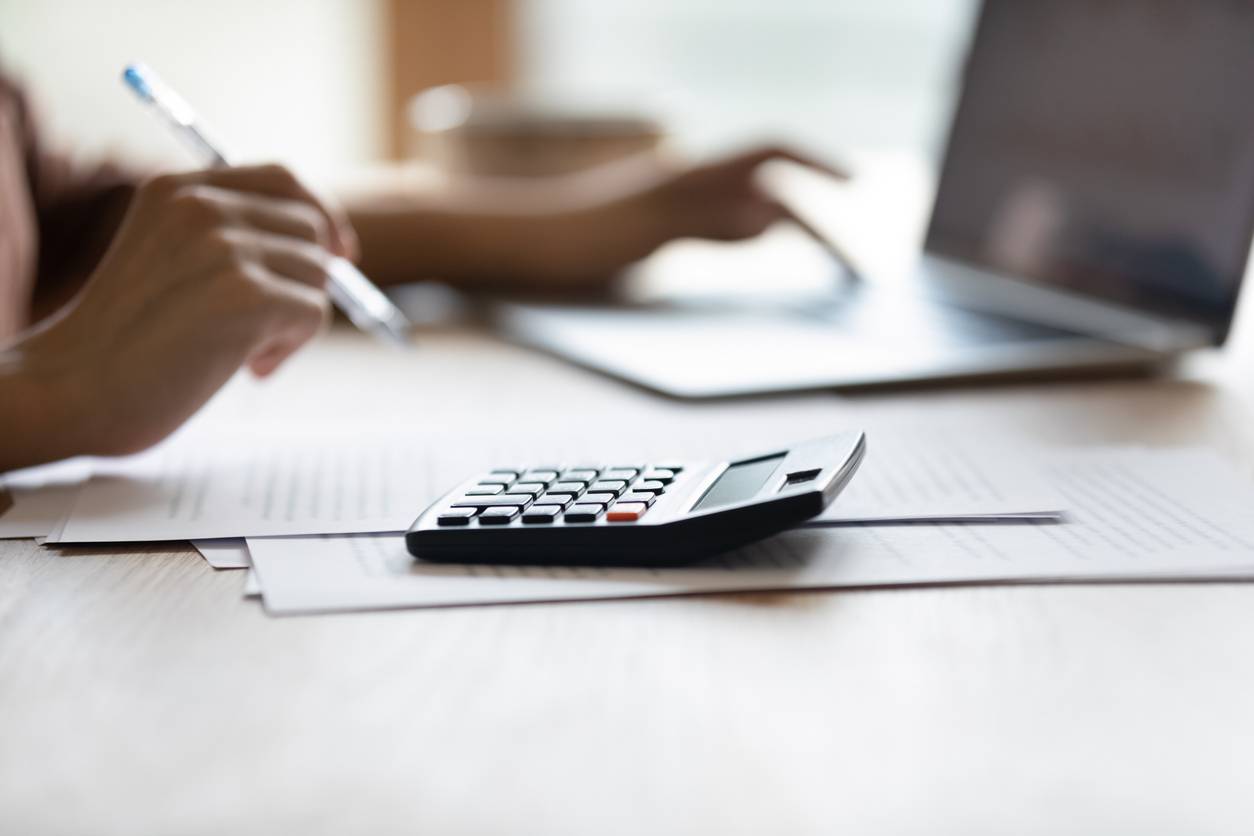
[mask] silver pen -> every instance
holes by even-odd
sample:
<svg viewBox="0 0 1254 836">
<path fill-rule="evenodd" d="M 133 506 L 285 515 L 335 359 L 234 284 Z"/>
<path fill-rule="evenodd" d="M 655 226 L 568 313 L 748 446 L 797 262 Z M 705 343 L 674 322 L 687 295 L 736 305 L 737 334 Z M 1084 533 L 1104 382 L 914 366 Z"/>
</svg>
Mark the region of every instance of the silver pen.
<svg viewBox="0 0 1254 836">
<path fill-rule="evenodd" d="M 328 292 L 332 300 L 348 317 L 356 327 L 394 344 L 412 346 L 409 335 L 411 323 L 386 295 L 344 257 L 333 257 L 329 269 Z M 179 138 L 213 167 L 225 167 L 230 164 L 215 144 L 208 139 L 191 107 L 144 64 L 137 63 L 125 67 L 123 81 L 145 103 L 151 106 L 169 125 Z"/>
</svg>

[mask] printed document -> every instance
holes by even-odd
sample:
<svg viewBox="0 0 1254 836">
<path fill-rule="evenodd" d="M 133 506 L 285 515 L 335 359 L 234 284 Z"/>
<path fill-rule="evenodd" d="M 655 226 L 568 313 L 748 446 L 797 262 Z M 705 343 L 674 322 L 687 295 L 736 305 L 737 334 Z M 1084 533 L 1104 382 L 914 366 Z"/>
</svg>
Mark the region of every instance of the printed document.
<svg viewBox="0 0 1254 836">
<path fill-rule="evenodd" d="M 61 521 L 81 486 L 90 474 L 90 463 L 83 458 L 11 472 L 0 478 L 0 489 L 7 489 L 13 505 L 0 512 L 0 539 L 35 538 L 47 537 Z"/>
<path fill-rule="evenodd" d="M 248 546 L 268 611 L 283 614 L 365 609 L 658 596 L 726 591 L 779 590 L 857 586 L 1039 580 L 1213 577 L 1216 572 L 1254 572 L 1254 490 L 1249 481 L 1208 452 L 1131 450 L 1066 453 L 1054 456 L 1049 475 L 1069 506 L 1068 522 L 865 525 L 799 530 L 783 534 L 697 567 L 673 569 L 511 567 L 425 564 L 409 555 L 400 536 L 249 539 Z"/>
<path fill-rule="evenodd" d="M 362 433 L 339 438 L 260 435 L 185 436 L 138 457 L 98 464 L 93 479 L 81 488 L 62 526 L 49 537 L 49 542 L 80 543 L 356 533 L 405 531 L 420 512 L 455 484 L 478 472 L 503 463 L 586 460 L 591 455 L 646 461 L 653 457 L 716 461 L 755 449 L 715 450 L 708 437 L 669 435 L 638 447 L 609 449 L 595 439 L 564 439 L 562 445 L 523 444 L 508 437 L 476 438 L 419 434 L 405 436 Z M 1064 508 L 1063 500 L 1038 473 L 1038 464 L 1026 450 L 965 443 L 939 443 L 925 435 L 871 435 L 866 460 L 845 492 L 814 524 L 902 520 L 982 520 L 990 517 L 1056 518 Z"/>
<path fill-rule="evenodd" d="M 405 529 L 434 492 L 423 446 L 399 439 L 288 437 L 235 435 L 178 441 L 132 459 L 99 464 L 91 480 L 82 488 L 64 523 L 48 542 L 81 543 L 225 538 L 266 535 L 395 531 Z"/>
<path fill-rule="evenodd" d="M 251 567 L 246 541 L 242 538 L 224 538 L 222 539 L 194 540 L 191 544 L 214 569 L 247 569 Z"/>
</svg>

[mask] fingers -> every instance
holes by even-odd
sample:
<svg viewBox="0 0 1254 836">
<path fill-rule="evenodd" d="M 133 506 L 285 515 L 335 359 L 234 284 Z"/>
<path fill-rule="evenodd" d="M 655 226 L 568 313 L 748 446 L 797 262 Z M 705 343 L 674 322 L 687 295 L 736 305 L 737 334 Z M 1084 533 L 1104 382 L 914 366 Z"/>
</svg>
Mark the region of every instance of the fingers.
<svg viewBox="0 0 1254 836">
<path fill-rule="evenodd" d="M 770 161 L 788 161 L 825 174 L 840 180 L 848 180 L 851 175 L 847 170 L 832 163 L 826 162 L 785 146 L 769 145 L 746 151 L 728 158 L 723 164 L 731 168 L 751 171 Z"/>
<path fill-rule="evenodd" d="M 247 360 L 248 368 L 259 377 L 267 377 L 323 328 L 329 317 L 329 307 L 326 295 L 305 282 L 289 281 L 278 274 L 262 280 L 270 322 L 266 330 L 267 338 L 261 342 Z"/>
<path fill-rule="evenodd" d="M 220 225 L 233 246 L 247 251 L 274 273 L 320 288 L 326 286 L 329 257 L 329 231 L 323 216 L 307 204 L 292 200 L 247 195 L 211 186 L 183 186 L 176 194 L 177 198 L 192 196 L 199 204 L 208 208 L 199 210 L 214 223 Z"/>
<path fill-rule="evenodd" d="M 316 244 L 329 251 L 334 251 L 332 232 L 323 214 L 306 203 L 284 198 L 274 198 L 237 192 L 214 186 L 195 185 L 183 187 L 176 195 L 193 194 L 201 201 L 212 206 L 216 212 L 214 220 L 227 222 L 235 228 L 256 230 Z"/>
<path fill-rule="evenodd" d="M 267 336 L 247 361 L 250 370 L 259 377 L 269 376 L 305 343 L 319 332 L 328 319 L 329 303 L 323 289 L 327 283 L 330 257 L 326 251 L 315 243 L 271 234 L 254 234 L 249 246 L 267 274 L 262 280 L 268 313 Z"/>
<path fill-rule="evenodd" d="M 206 185 L 226 190 L 296 202 L 314 209 L 326 225 L 328 237 L 327 246 L 332 252 L 350 258 L 356 257 L 358 248 L 356 235 L 343 212 L 320 199 L 286 168 L 276 165 L 265 165 L 205 170 L 176 175 L 169 178 L 176 186 Z"/>
<path fill-rule="evenodd" d="M 262 263 L 269 271 L 281 277 L 318 289 L 324 289 L 329 279 L 329 256 L 326 251 L 314 244 L 283 237 L 265 234 L 257 236 L 256 248 Z"/>
<path fill-rule="evenodd" d="M 684 235 L 693 237 L 719 241 L 737 241 L 758 236 L 775 223 L 788 216 L 781 204 L 764 196 L 753 195 L 740 197 L 720 207 L 719 211 L 697 211 L 688 213 L 684 220 Z"/>
<path fill-rule="evenodd" d="M 783 205 L 769 198 L 743 202 L 730 217 L 726 233 L 720 236 L 723 240 L 739 240 L 755 237 L 761 234 L 777 221 L 788 217 L 787 211 Z"/>
<path fill-rule="evenodd" d="M 237 219 L 244 224 L 261 231 L 318 245 L 325 250 L 339 254 L 335 246 L 332 231 L 322 214 L 304 203 L 287 199 L 251 198 L 228 192 L 222 192 L 231 205 Z"/>
</svg>

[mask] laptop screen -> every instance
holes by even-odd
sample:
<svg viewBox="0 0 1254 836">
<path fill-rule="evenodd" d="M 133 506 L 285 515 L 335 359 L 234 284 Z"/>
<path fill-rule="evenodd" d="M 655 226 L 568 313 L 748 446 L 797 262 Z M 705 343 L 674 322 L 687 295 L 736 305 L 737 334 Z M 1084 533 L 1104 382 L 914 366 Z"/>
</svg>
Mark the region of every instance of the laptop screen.
<svg viewBox="0 0 1254 836">
<path fill-rule="evenodd" d="M 1204 322 L 1226 333 L 1254 230 L 1254 3 L 1247 0 L 1048 0 L 1044 2 L 986 0 L 968 58 L 962 93 L 952 126 L 927 240 L 928 251 L 1016 277 L 1050 284 L 1157 313 Z"/>
</svg>

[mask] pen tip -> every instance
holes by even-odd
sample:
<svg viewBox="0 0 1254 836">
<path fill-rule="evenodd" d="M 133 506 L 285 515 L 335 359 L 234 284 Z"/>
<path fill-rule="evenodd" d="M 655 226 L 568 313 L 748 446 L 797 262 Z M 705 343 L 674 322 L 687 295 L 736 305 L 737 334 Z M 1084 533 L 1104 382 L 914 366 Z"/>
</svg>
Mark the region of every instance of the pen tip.
<svg viewBox="0 0 1254 836">
<path fill-rule="evenodd" d="M 144 76 L 143 68 L 143 64 L 130 64 L 125 67 L 122 76 L 123 80 L 132 90 L 145 99 L 152 99 L 152 92 Z"/>
</svg>

